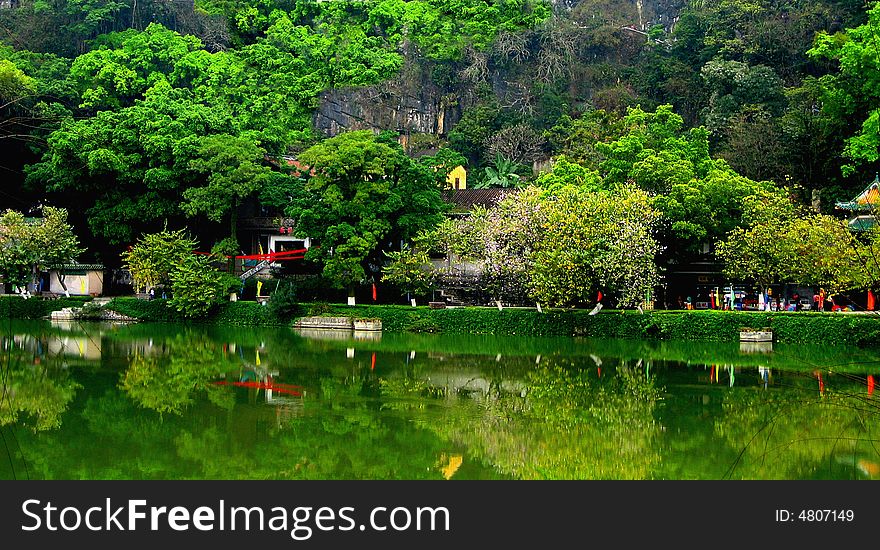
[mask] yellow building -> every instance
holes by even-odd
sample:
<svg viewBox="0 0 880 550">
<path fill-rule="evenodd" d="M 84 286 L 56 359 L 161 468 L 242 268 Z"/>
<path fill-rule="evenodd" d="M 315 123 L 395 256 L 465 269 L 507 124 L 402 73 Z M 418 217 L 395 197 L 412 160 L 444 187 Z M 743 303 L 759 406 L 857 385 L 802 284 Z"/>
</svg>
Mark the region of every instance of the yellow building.
<svg viewBox="0 0 880 550">
<path fill-rule="evenodd" d="M 447 188 L 455 190 L 460 189 L 467 189 L 466 181 L 467 179 L 467 174 L 466 169 L 460 165 L 450 171 L 447 176 Z"/>
</svg>

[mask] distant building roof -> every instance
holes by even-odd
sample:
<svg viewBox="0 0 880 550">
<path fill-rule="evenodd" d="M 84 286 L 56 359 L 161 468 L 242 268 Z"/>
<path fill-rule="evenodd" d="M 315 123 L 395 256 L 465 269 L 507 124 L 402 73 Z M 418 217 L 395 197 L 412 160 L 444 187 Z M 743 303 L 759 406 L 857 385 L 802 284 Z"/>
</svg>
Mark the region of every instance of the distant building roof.
<svg viewBox="0 0 880 550">
<path fill-rule="evenodd" d="M 61 269 L 68 271 L 90 271 L 94 270 L 97 271 L 101 271 L 105 270 L 105 266 L 97 263 L 89 264 L 73 262 L 74 263 L 59 264 L 53 265 L 49 268 L 54 270 Z"/>
<path fill-rule="evenodd" d="M 443 192 L 443 199 L 448 203 L 453 204 L 453 212 L 465 212 L 470 211 L 473 207 L 478 206 L 486 208 L 492 208 L 505 198 L 517 192 L 517 189 L 501 188 L 490 188 L 486 189 L 469 189 L 447 190 Z"/>
<path fill-rule="evenodd" d="M 836 208 L 855 211 L 872 210 L 880 206 L 880 176 L 875 175 L 874 180 L 856 197 L 853 200 L 845 202 L 836 202 Z"/>
<path fill-rule="evenodd" d="M 283 164 L 292 169 L 291 173 L 296 177 L 300 177 L 307 173 L 313 177 L 316 173 L 314 168 L 306 166 L 294 157 L 286 155 L 281 157 L 281 159 L 274 158 L 267 155 L 263 158 L 272 165 L 281 168 Z"/>
<path fill-rule="evenodd" d="M 313 177 L 316 173 L 314 169 L 305 165 L 298 160 L 292 157 L 284 157 L 287 166 L 295 168 L 292 173 L 296 176 L 299 177 L 308 172 Z"/>
</svg>

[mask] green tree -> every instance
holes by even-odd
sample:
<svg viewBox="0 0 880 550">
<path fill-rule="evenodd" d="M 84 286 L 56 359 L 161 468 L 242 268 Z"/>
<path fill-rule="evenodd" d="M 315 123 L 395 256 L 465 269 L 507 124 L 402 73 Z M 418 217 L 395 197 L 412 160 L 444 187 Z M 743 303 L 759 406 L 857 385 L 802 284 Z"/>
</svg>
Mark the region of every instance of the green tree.
<svg viewBox="0 0 880 550">
<path fill-rule="evenodd" d="M 761 106 L 750 106 L 743 109 L 729 120 L 726 132 L 726 139 L 718 156 L 725 159 L 735 171 L 747 177 L 758 180 L 772 180 L 782 184 L 790 174 L 788 170 L 790 163 L 785 162 L 786 148 L 782 125 L 779 118 L 774 118 Z"/>
<path fill-rule="evenodd" d="M 0 217 L 0 276 L 7 282 L 19 286 L 25 292 L 27 284 L 36 285 L 40 272 L 55 265 L 71 262 L 85 250 L 79 248 L 79 240 L 67 222 L 67 210 L 43 206 L 41 218 L 29 219 L 19 212 L 7 209 Z"/>
<path fill-rule="evenodd" d="M 230 291 L 239 287 L 241 282 L 237 277 L 220 271 L 214 268 L 212 264 L 214 259 L 207 256 L 190 255 L 184 257 L 182 262 L 175 265 L 169 274 L 172 297 L 169 301 L 169 305 L 188 318 L 204 317 L 215 306 L 228 296 Z"/>
<path fill-rule="evenodd" d="M 57 194 L 60 200 L 72 195 L 85 210 L 93 233 L 114 245 L 131 241 L 138 232 L 154 230 L 161 221 L 199 213 L 217 220 L 233 210 L 234 203 L 266 183 L 268 168 L 262 165 L 264 156 L 277 157 L 288 147 L 313 141 L 311 116 L 318 94 L 328 87 L 371 83 L 391 75 L 392 68 L 349 67 L 341 74 L 328 67 L 328 56 L 333 57 L 332 42 L 306 27 L 293 27 L 282 17 L 264 39 L 234 51 L 208 53 L 197 38 L 179 35 L 155 24 L 142 31 L 131 30 L 102 37 L 95 49 L 74 60 L 71 73 L 78 86 L 82 116 L 66 120 L 50 136 L 41 162 L 27 168 L 29 185 Z M 360 43 L 345 43 L 352 48 L 338 63 L 346 63 L 362 49 Z M 221 159 L 230 163 L 220 167 Z"/>
<path fill-rule="evenodd" d="M 148 288 L 160 285 L 170 286 L 172 281 L 171 273 L 178 267 L 182 265 L 192 256 L 198 245 L 197 241 L 190 237 L 184 229 L 170 231 L 166 228 L 161 232 L 142 235 L 135 244 L 121 255 L 124 267 L 131 273 L 135 290 Z"/>
<path fill-rule="evenodd" d="M 880 157 L 880 110 L 877 106 L 880 102 L 878 83 L 880 72 L 880 46 L 877 41 L 880 34 L 880 5 L 874 5 L 867 11 L 868 23 L 834 34 L 823 32 L 817 36 L 814 47 L 808 51 L 813 58 L 836 60 L 839 64 L 839 73 L 822 76 L 821 81 L 825 88 L 823 110 L 838 118 L 853 120 L 860 128 L 854 128 L 854 134 L 847 137 L 843 154 L 851 162 L 843 166 L 844 175 L 849 175 L 863 165 L 876 162 Z"/>
<path fill-rule="evenodd" d="M 793 205 L 786 191 L 770 182 L 756 182 L 738 174 L 721 161 L 715 161 L 714 166 L 705 177 L 674 185 L 666 194 L 657 195 L 653 200 L 654 206 L 664 215 L 663 240 L 669 248 L 666 253 L 669 258 L 680 261 L 700 253 L 703 247 L 721 239 L 735 228 L 749 227 L 754 221 L 753 217 L 762 214 L 769 218 L 792 216 Z M 749 205 L 767 205 L 759 211 Z"/>
<path fill-rule="evenodd" d="M 780 170 L 776 176 L 789 174 L 792 180 L 811 190 L 818 190 L 823 193 L 822 202 L 828 205 L 840 200 L 850 200 L 853 196 L 848 193 L 838 193 L 837 189 L 844 183 L 840 168 L 840 153 L 844 148 L 845 137 L 849 135 L 852 122 L 845 117 L 838 116 L 826 109 L 823 97 L 825 90 L 820 80 L 809 76 L 800 87 L 786 89 L 788 107 L 784 115 L 779 119 L 783 140 L 782 154 L 784 170 Z"/>
<path fill-rule="evenodd" d="M 199 187 L 191 187 L 182 192 L 185 201 L 182 205 L 183 212 L 190 216 L 203 213 L 212 221 L 220 221 L 229 213 L 230 233 L 231 239 L 236 240 L 237 210 L 242 201 L 258 192 L 272 180 L 274 176 L 283 177 L 265 164 L 265 151 L 255 144 L 252 140 L 223 134 L 204 138 L 197 150 L 197 157 L 189 162 L 189 168 L 194 171 L 203 174 L 206 179 L 206 185 Z"/>
<path fill-rule="evenodd" d="M 770 67 L 761 65 L 751 66 L 745 62 L 715 60 L 706 64 L 701 71 L 706 86 L 710 94 L 708 106 L 703 116 L 707 127 L 714 136 L 722 139 L 726 138 L 732 121 L 745 110 L 758 108 L 774 117 L 781 115 L 785 107 L 786 100 L 782 81 Z"/>
<path fill-rule="evenodd" d="M 319 245 L 308 250 L 307 258 L 323 262 L 323 274 L 338 287 L 348 289 L 351 296 L 356 284 L 368 278 L 377 278 L 384 259 L 383 251 L 392 250 L 402 241 L 409 240 L 421 230 L 439 224 L 444 206 L 440 195 L 441 181 L 445 176 L 409 158 L 392 138 L 373 135 L 369 130 L 345 133 L 315 145 L 299 155 L 299 160 L 315 172 L 304 182 L 304 191 L 293 198 L 293 202 L 287 206 L 286 213 L 296 220 L 297 231 L 316 240 Z"/>
<path fill-rule="evenodd" d="M 614 141 L 597 143 L 596 148 L 605 158 L 600 164 L 600 171 L 608 183 L 622 183 L 631 180 L 645 190 L 662 193 L 668 191 L 671 187 L 706 175 L 713 165 L 709 152 L 708 134 L 705 128 L 699 127 L 685 131 L 683 118 L 674 112 L 671 105 L 661 105 L 653 112 L 643 110 L 639 107 L 629 108 L 623 120 L 623 133 Z"/>
<path fill-rule="evenodd" d="M 544 135 L 554 153 L 584 166 L 597 170 L 604 157 L 597 149 L 596 144 L 601 142 L 606 143 L 617 139 L 623 132 L 622 120 L 615 114 L 599 110 L 590 110 L 578 118 L 573 118 L 567 115 L 561 117 Z"/>
<path fill-rule="evenodd" d="M 0 99 L 1 105 L 5 108 L 10 104 L 20 100 L 24 96 L 33 93 L 34 84 L 33 79 L 28 76 L 15 65 L 11 60 L 5 59 L 0 59 Z"/>
<path fill-rule="evenodd" d="M 551 170 L 538 176 L 535 184 L 550 193 L 556 192 L 567 186 L 571 186 L 590 191 L 599 191 L 603 186 L 602 178 L 597 171 L 591 170 L 576 162 L 571 162 L 567 156 L 563 155 L 556 159 Z"/>
<path fill-rule="evenodd" d="M 830 216 L 814 215 L 765 219 L 747 228 L 737 228 L 730 232 L 726 239 L 718 243 L 716 255 L 725 263 L 724 272 L 729 277 L 741 280 L 752 280 L 765 287 L 771 283 L 784 282 L 795 282 L 806 285 L 820 286 L 833 293 L 861 287 L 867 284 L 870 251 L 852 236 L 845 222 Z"/>
<path fill-rule="evenodd" d="M 391 283 L 399 287 L 408 297 L 414 295 L 419 296 L 432 290 L 436 283 L 436 275 L 427 252 L 410 248 L 406 248 L 400 251 L 393 251 L 385 253 L 390 263 L 382 268 L 382 281 Z M 415 304 L 415 298 L 411 298 L 413 305 Z"/>
</svg>

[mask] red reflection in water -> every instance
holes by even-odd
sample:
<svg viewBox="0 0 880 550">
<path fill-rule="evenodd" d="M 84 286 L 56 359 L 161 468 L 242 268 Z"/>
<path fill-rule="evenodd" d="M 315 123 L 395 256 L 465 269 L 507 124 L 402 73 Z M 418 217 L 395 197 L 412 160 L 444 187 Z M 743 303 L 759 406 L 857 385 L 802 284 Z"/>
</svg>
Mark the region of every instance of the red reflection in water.
<svg viewBox="0 0 880 550">
<path fill-rule="evenodd" d="M 299 397 L 302 396 L 302 386 L 270 382 L 239 382 L 215 381 L 214 385 L 230 385 L 238 387 L 242 387 L 262 389 L 275 391 L 279 393 L 286 394 Z"/>
</svg>

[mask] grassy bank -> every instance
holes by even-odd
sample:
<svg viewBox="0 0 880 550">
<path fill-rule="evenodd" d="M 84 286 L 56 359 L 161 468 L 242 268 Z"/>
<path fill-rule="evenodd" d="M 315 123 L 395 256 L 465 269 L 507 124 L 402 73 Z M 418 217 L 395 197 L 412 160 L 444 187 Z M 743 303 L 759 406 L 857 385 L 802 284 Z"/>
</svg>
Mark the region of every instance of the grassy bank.
<svg viewBox="0 0 880 550">
<path fill-rule="evenodd" d="M 737 341 L 740 329 L 771 327 L 778 342 L 865 346 L 880 344 L 880 316 L 833 313 L 783 312 L 660 311 L 642 314 L 632 311 L 604 311 L 591 317 L 586 310 L 551 310 L 541 313 L 529 308 L 509 308 L 499 311 L 494 308 L 465 308 L 431 309 L 426 307 L 316 304 L 303 304 L 301 314 L 381 319 L 384 331 L 547 336 L 580 336 L 602 338 L 642 338 L 672 340 Z M 267 307 L 254 302 L 230 302 L 220 305 L 211 315 L 192 321 L 222 325 L 255 326 L 277 326 L 290 324 L 274 317 Z M 40 318 L 61 307 L 78 306 L 88 299 L 78 298 L 51 300 L 4 298 L 0 300 L 0 318 Z M 185 320 L 163 300 L 146 301 L 133 298 L 115 298 L 108 307 L 122 314 L 152 322 L 180 322 Z"/>
</svg>

